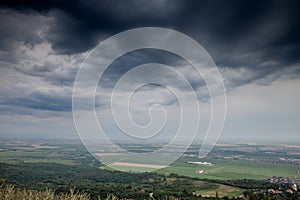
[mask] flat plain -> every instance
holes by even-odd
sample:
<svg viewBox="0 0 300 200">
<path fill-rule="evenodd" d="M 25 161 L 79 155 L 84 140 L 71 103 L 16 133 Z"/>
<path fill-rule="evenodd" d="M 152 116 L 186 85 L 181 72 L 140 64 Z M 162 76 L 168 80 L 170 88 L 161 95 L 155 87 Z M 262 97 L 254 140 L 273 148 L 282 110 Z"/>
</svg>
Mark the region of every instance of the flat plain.
<svg viewBox="0 0 300 200">
<path fill-rule="evenodd" d="M 136 159 L 129 159 L 125 158 L 111 166 L 104 165 L 94 158 L 96 157 L 111 156 L 113 161 L 117 155 L 118 160 L 121 155 L 119 152 L 107 152 L 108 147 L 104 147 L 105 151 L 95 153 L 94 157 L 89 153 L 79 141 L 8 141 L 0 143 L 0 166 L 2 170 L 0 178 L 4 178 L 22 187 L 42 189 L 46 187 L 50 187 L 64 191 L 64 185 L 73 184 L 82 187 L 89 184 L 91 188 L 94 184 L 110 184 L 110 190 L 121 181 L 127 182 L 132 181 L 132 185 L 127 187 L 134 187 L 139 194 L 139 187 L 145 187 L 149 192 L 154 191 L 163 195 L 166 190 L 170 193 L 170 188 L 174 188 L 173 195 L 177 194 L 177 185 L 184 186 L 192 191 L 197 195 L 205 197 L 215 197 L 217 192 L 219 196 L 237 197 L 245 191 L 242 187 L 237 187 L 233 185 L 226 185 L 228 180 L 250 180 L 259 181 L 256 183 L 266 183 L 266 180 L 274 176 L 278 177 L 299 178 L 298 169 L 300 162 L 300 148 L 296 145 L 269 145 L 247 144 L 218 144 L 208 156 L 202 159 L 198 158 L 199 145 L 193 145 L 177 160 L 166 167 L 159 169 L 157 163 L 153 163 L 153 165 L 142 163 L 140 157 Z M 148 145 L 134 144 L 123 144 L 123 148 L 127 148 L 136 153 L 143 153 L 157 150 L 162 144 Z M 149 171 L 155 172 L 146 174 L 149 178 L 144 178 L 146 175 L 139 173 Z M 160 192 L 160 187 L 167 187 Z M 130 173 L 118 172 L 117 170 L 125 171 Z M 105 185 L 101 185 L 100 188 L 105 188 Z"/>
</svg>

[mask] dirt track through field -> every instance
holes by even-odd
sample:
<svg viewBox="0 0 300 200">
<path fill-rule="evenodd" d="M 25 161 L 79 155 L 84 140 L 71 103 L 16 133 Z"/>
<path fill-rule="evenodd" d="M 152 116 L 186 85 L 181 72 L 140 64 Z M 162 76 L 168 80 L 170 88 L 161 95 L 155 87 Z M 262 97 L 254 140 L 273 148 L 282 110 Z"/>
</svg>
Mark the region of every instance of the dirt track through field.
<svg viewBox="0 0 300 200">
<path fill-rule="evenodd" d="M 138 167 L 151 168 L 158 169 L 167 167 L 169 166 L 163 165 L 147 164 L 134 163 L 124 162 L 116 162 L 111 165 L 116 166 L 127 166 Z"/>
</svg>

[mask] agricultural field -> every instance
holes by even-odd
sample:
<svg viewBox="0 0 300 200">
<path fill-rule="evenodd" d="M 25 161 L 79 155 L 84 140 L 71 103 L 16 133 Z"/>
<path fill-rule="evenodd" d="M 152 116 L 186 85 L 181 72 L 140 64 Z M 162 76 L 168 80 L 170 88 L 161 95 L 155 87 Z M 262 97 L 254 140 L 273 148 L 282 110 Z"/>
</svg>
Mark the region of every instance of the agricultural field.
<svg viewBox="0 0 300 200">
<path fill-rule="evenodd" d="M 290 164 L 282 164 L 266 163 L 235 160 L 216 159 L 210 158 L 199 160 L 212 163 L 212 166 L 208 166 L 189 164 L 186 162 L 191 161 L 198 161 L 199 159 L 195 158 L 191 158 L 183 157 L 178 160 L 169 167 L 159 170 L 160 173 L 174 173 L 178 174 L 192 177 L 196 177 L 206 179 L 222 180 L 233 179 L 267 179 L 273 176 L 283 177 L 298 178 L 298 173 L 296 165 Z M 200 174 L 196 172 L 200 170 L 204 171 Z"/>
<path fill-rule="evenodd" d="M 169 166 L 158 170 L 157 173 L 167 174 L 173 173 L 186 176 L 207 179 L 219 180 L 238 179 L 251 179 L 262 180 L 270 178 L 274 176 L 279 177 L 299 178 L 299 173 L 298 168 L 300 165 L 300 159 L 299 155 L 300 151 L 300 146 L 294 145 L 267 145 L 245 144 L 218 144 L 207 158 L 199 159 L 197 156 L 200 146 L 196 145 L 191 146 L 183 156 Z M 103 166 L 102 169 L 115 170 L 120 170 L 130 172 L 142 172 L 155 170 L 148 166 L 137 165 L 135 161 L 131 161 L 132 165 L 123 165 Z M 152 147 L 137 145 L 130 145 L 130 148 L 143 152 L 148 151 Z M 211 164 L 212 166 L 192 164 L 188 162 L 206 162 Z"/>
<path fill-rule="evenodd" d="M 139 192 L 144 189 L 148 195 L 153 193 L 162 198 L 169 195 L 173 197 L 185 196 L 189 198 L 204 197 L 237 197 L 245 193 L 245 188 L 258 187 L 266 190 L 269 183 L 267 180 L 273 176 L 299 179 L 297 167 L 299 150 L 298 146 L 275 146 L 249 145 L 241 144 L 216 146 L 208 157 L 201 159 L 197 157 L 199 146 L 191 146 L 185 154 L 169 166 L 163 166 L 156 163 L 150 164 L 141 163 L 139 159 L 118 161 L 109 166 L 104 165 L 96 159 L 77 141 L 22 141 L 18 142 L 1 142 L 0 147 L 0 178 L 7 179 L 8 183 L 15 184 L 18 188 L 35 189 L 42 190 L 46 188 L 54 189 L 59 192 L 68 192 L 70 187 L 75 187 L 84 192 L 88 191 L 93 195 L 98 196 L 107 197 L 109 190 L 125 199 L 127 194 L 141 198 L 145 198 L 146 194 Z M 149 145 L 126 144 L 125 146 L 135 152 L 145 152 L 152 151 L 158 148 L 158 144 L 153 147 Z M 120 152 L 98 152 L 96 156 L 120 156 Z M 155 170 L 151 173 L 143 173 L 151 170 Z M 250 182 L 244 180 L 252 180 Z"/>
<path fill-rule="evenodd" d="M 206 179 L 220 180 L 235 179 L 267 179 L 273 176 L 295 178 L 299 177 L 297 168 L 300 161 L 299 156 L 300 148 L 297 146 L 252 145 L 246 144 L 225 144 L 217 145 L 208 157 L 201 159 L 197 158 L 197 154 L 199 146 L 195 145 L 190 148 L 183 156 L 169 166 L 166 167 L 158 164 L 140 164 L 138 159 L 125 161 L 127 159 L 115 163 L 111 166 L 102 166 L 102 169 L 117 170 L 132 172 L 143 172 L 156 169 L 158 173 L 175 173 L 181 175 Z M 16 164 L 19 163 L 50 163 L 70 165 L 91 165 L 98 162 L 79 142 L 67 141 L 49 141 L 45 142 L 33 141 L 19 142 L 6 142 L 0 144 L 0 163 Z M 151 145 L 123 144 L 132 150 L 144 152 L 159 148 L 158 144 L 151 146 Z M 212 166 L 192 164 L 188 162 L 208 162 Z M 120 156 L 116 153 L 110 152 L 110 156 Z M 107 156 L 103 152 L 97 156 Z"/>
<path fill-rule="evenodd" d="M 20 141 L 15 142 L 4 142 L 0 144 L 0 163 L 16 164 L 21 163 L 50 163 L 70 165 L 78 165 L 84 163 L 96 162 L 92 157 L 84 148 L 80 143 L 73 143 L 71 140 L 65 143 L 54 141 L 51 143 L 47 143 L 39 141 L 26 141 L 24 142 Z"/>
<path fill-rule="evenodd" d="M 206 187 L 202 187 L 201 189 L 196 192 L 196 194 L 200 195 L 203 197 L 211 197 L 216 196 L 216 192 L 217 192 L 219 197 L 223 197 L 225 196 L 230 197 L 230 198 L 239 196 L 242 194 L 243 190 L 239 188 L 220 184 L 214 184 L 212 185 L 206 185 Z M 205 181 L 204 183 L 201 184 L 205 184 Z"/>
</svg>

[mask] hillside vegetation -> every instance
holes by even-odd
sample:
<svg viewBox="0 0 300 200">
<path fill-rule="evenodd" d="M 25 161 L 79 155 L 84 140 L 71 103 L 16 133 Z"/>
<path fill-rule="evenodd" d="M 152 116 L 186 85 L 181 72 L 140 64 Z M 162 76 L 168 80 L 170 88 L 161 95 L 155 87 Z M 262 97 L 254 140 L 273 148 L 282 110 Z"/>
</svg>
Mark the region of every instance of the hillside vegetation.
<svg viewBox="0 0 300 200">
<path fill-rule="evenodd" d="M 75 193 L 73 188 L 69 191 L 71 192 L 67 194 L 66 193 L 56 194 L 51 190 L 40 191 L 34 190 L 27 190 L 23 189 L 23 190 L 15 188 L 13 187 L 15 186 L 8 184 L 10 185 L 2 185 L 0 188 L 0 199 L 11 200 L 62 200 L 90 200 L 89 195 L 85 193 L 79 194 L 80 193 Z"/>
</svg>

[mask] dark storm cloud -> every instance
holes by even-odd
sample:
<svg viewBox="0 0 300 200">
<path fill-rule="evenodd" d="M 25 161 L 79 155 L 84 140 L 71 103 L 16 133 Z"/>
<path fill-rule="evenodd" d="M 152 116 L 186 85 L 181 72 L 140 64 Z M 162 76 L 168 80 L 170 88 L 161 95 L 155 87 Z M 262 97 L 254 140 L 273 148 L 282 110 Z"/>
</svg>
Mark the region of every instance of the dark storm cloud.
<svg viewBox="0 0 300 200">
<path fill-rule="evenodd" d="M 147 26 L 156 24 L 162 20 L 161 25 L 166 21 L 162 19 L 164 18 L 172 6 L 172 2 L 156 0 L 148 2 L 136 1 L 128 1 L 124 2 L 118 1 L 90 1 L 88 2 L 79 0 L 70 2 L 66 1 L 31 1 L 5 1 L 1 3 L 3 7 L 14 9 L 20 12 L 30 13 L 31 12 L 38 12 L 45 15 L 55 15 L 56 19 L 48 35 L 48 39 L 52 42 L 53 46 L 58 52 L 65 53 L 74 53 L 88 50 L 97 44 L 99 40 L 104 38 L 111 34 L 126 30 L 131 27 Z M 144 6 L 146 2 L 148 6 Z"/>
<path fill-rule="evenodd" d="M 149 63 L 157 63 L 177 68 L 189 66 L 193 69 L 189 63 L 181 57 L 177 55 L 167 51 L 149 48 L 145 48 L 145 49 L 133 51 L 126 54 L 122 56 L 115 60 L 105 72 L 100 82 L 103 83 L 103 87 L 109 87 L 113 88 L 115 83 L 122 77 L 122 75 L 137 66 Z M 184 74 L 187 79 L 190 83 L 193 89 L 196 90 L 200 87 L 205 85 L 204 81 L 200 78 L 200 75 L 198 80 L 193 79 L 185 74 Z M 149 73 L 150 74 L 141 74 L 141 77 L 146 76 L 150 77 L 154 75 Z M 161 78 L 165 78 L 163 73 Z M 197 73 L 195 70 L 192 72 Z"/>
<path fill-rule="evenodd" d="M 7 52 L 12 51 L 17 42 L 23 41 L 21 42 L 28 44 L 35 44 L 43 41 L 37 33 L 39 29 L 45 22 L 44 17 L 39 15 L 33 14 L 24 14 L 0 9 L 0 28 L 1 26 L 0 33 L 0 51 Z M 15 62 L 18 58 L 12 56 L 12 54 L 5 54 L 6 60 L 11 62 Z M 3 60 L 3 54 L 0 55 L 1 60 Z"/>
<path fill-rule="evenodd" d="M 300 43 L 299 12 L 300 5 L 299 1 L 238 1 L 234 0 L 228 1 L 146 1 L 87 1 L 36 1 L 5 1 L 1 3 L 2 7 L 9 8 L 25 13 L 37 12 L 46 15 L 54 15 L 55 19 L 46 37 L 51 42 L 54 49 L 58 52 L 67 54 L 81 52 L 91 49 L 101 40 L 112 34 L 132 28 L 144 26 L 160 26 L 176 29 L 193 37 L 205 47 L 219 66 L 232 68 L 247 67 L 251 70 L 261 71 L 262 77 L 266 74 L 299 63 Z M 272 61 L 267 65 L 265 61 Z"/>
<path fill-rule="evenodd" d="M 5 52 L 0 54 L 1 61 L 17 64 L 21 59 L 27 59 L 14 52 L 13 46 L 16 41 L 21 41 L 31 44 L 40 43 L 46 41 L 50 43 L 56 54 L 72 54 L 85 52 L 92 49 L 100 41 L 114 34 L 128 29 L 146 26 L 154 26 L 170 28 L 180 31 L 192 37 L 202 44 L 220 68 L 226 80 L 227 87 L 233 88 L 250 83 L 269 84 L 287 72 L 299 77 L 300 71 L 299 58 L 300 52 L 300 14 L 300 2 L 295 0 L 279 1 L 245 1 L 231 0 L 227 1 L 163 0 L 144 1 L 140 0 L 120 1 L 101 1 L 95 0 L 91 1 L 77 0 L 71 1 L 49 0 L 42 1 L 36 0 L 24 1 L 10 0 L 0 2 L 1 14 L 0 22 L 1 26 L 0 33 L 0 50 Z M 129 56 L 121 58 L 110 67 L 103 78 L 103 84 L 111 88 L 115 81 L 133 66 L 150 62 L 154 62 L 179 66 L 178 62 L 173 55 L 149 52 L 134 52 Z M 24 68 L 20 66 L 15 67 L 16 71 L 29 76 L 40 77 L 46 82 L 54 85 L 71 86 L 74 80 L 77 68 L 76 67 L 56 72 L 57 63 L 45 62 L 40 65 L 33 65 L 29 68 Z M 4 101 L 12 106 L 20 104 L 33 109 L 65 111 L 70 110 L 71 98 L 65 99 L 59 99 L 43 94 L 35 94 L 31 98 L 10 100 Z M 203 80 L 190 80 L 194 90 L 204 85 Z M 43 38 L 36 33 L 44 26 L 46 27 Z M 238 72 L 235 76 L 233 71 Z"/>
</svg>

